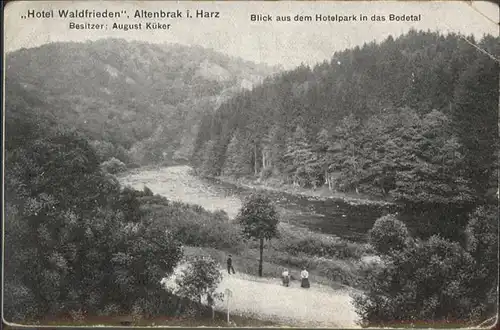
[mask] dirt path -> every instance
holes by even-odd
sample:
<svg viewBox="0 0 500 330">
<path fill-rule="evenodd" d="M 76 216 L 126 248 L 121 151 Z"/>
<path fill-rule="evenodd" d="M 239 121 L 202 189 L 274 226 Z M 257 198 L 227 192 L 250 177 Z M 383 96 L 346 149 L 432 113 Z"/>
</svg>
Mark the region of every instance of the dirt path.
<svg viewBox="0 0 500 330">
<path fill-rule="evenodd" d="M 358 317 L 352 304 L 352 299 L 349 295 L 349 291 L 345 289 L 337 290 L 327 286 L 320 285 L 311 280 L 311 289 L 302 289 L 298 281 L 291 281 L 289 288 L 282 286 L 280 279 L 260 278 L 240 273 L 229 275 L 225 270 L 221 270 L 223 279 L 216 291 L 225 293 L 227 289 L 231 290 L 233 296 L 229 298 L 230 314 L 247 316 L 262 320 L 269 320 L 287 326 L 314 327 L 343 328 L 360 328 L 356 324 Z M 162 280 L 163 284 L 172 290 L 176 287 L 174 278 L 180 275 L 186 264 L 184 264 L 179 266 L 170 278 Z M 223 302 L 216 301 L 216 309 L 225 312 L 227 311 L 227 296 Z"/>
<path fill-rule="evenodd" d="M 292 326 L 321 327 L 358 327 L 356 324 L 357 316 L 352 305 L 351 298 L 347 290 L 335 290 L 329 287 L 316 284 L 313 281 L 310 289 L 302 289 L 298 281 L 292 281 L 290 287 L 283 287 L 279 279 L 263 279 L 243 274 L 230 275 L 223 273 L 224 277 L 218 291 L 224 292 L 226 288 L 232 291 L 233 295 L 230 299 L 230 313 L 239 313 L 245 315 L 254 315 L 260 319 L 274 320 Z M 226 311 L 226 301 L 217 304 L 217 309 Z"/>
</svg>

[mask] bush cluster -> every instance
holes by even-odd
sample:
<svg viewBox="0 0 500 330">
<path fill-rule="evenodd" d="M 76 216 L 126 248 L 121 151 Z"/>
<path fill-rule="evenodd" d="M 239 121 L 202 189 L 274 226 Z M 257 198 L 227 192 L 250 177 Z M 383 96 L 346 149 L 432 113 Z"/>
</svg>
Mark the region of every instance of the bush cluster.
<svg viewBox="0 0 500 330">
<path fill-rule="evenodd" d="M 157 196 L 147 196 L 140 198 L 142 216 L 146 218 L 153 218 L 158 225 L 172 233 L 179 241 L 186 245 L 198 247 L 210 247 L 226 250 L 239 251 L 242 247 L 241 231 L 238 225 L 232 222 L 224 211 L 210 212 L 197 205 L 193 205 L 177 202 L 168 201 L 165 197 Z"/>
<path fill-rule="evenodd" d="M 365 245 L 349 242 L 334 236 L 312 232 L 306 229 L 295 227 L 291 227 L 281 223 L 279 241 L 275 246 L 276 249 L 290 254 L 296 256 L 302 254 L 327 258 L 346 259 L 358 259 L 368 251 Z"/>
<path fill-rule="evenodd" d="M 127 170 L 127 166 L 121 161 L 113 157 L 112 158 L 106 161 L 105 161 L 101 164 L 101 168 L 108 173 L 113 174 L 115 174 L 123 172 Z"/>
<path fill-rule="evenodd" d="M 382 257 L 384 267 L 367 272 L 367 294 L 355 296 L 355 305 L 364 326 L 387 326 L 404 323 L 413 324 L 426 320 L 432 326 L 441 323 L 452 323 L 456 325 L 474 325 L 495 315 L 496 311 L 496 290 L 498 278 L 498 237 L 491 234 L 498 232 L 497 208 L 493 206 L 480 206 L 470 216 L 466 230 L 467 242 L 464 246 L 435 234 L 426 240 L 411 239 L 404 225 L 394 216 L 388 216 L 378 219 L 370 233 L 370 240 Z"/>
<path fill-rule="evenodd" d="M 43 322 L 48 318 L 67 318 L 80 323 L 87 317 L 99 315 L 132 315 L 137 319 L 167 314 L 178 309 L 173 295 L 162 289 L 159 281 L 173 271 L 183 255 L 180 242 L 173 232 L 167 232 L 161 222 L 153 217 L 144 216 L 144 208 L 153 207 L 155 201 L 165 203 L 169 214 L 173 214 L 175 223 L 179 224 L 185 219 L 194 223 L 202 220 L 198 213 L 186 206 L 170 204 L 163 199 L 153 196 L 151 190 L 137 191 L 121 187 L 115 178 L 101 170 L 97 155 L 85 138 L 72 131 L 57 131 L 37 138 L 32 142 L 7 153 L 6 176 L 5 269 L 4 313 L 6 320 L 22 324 Z M 215 214 L 220 223 L 226 219 L 220 214 Z M 199 235 L 213 236 L 211 232 Z"/>
</svg>

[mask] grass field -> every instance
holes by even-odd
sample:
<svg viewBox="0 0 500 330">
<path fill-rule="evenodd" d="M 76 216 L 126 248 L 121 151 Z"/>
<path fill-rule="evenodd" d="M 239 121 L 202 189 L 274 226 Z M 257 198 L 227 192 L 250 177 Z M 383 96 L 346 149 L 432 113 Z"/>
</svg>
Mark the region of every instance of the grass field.
<svg viewBox="0 0 500 330">
<path fill-rule="evenodd" d="M 307 268 L 310 274 L 310 281 L 316 283 L 328 286 L 334 289 L 339 289 L 347 286 L 344 281 L 331 279 L 332 274 L 328 274 L 328 269 L 333 273 L 336 268 L 343 268 L 338 273 L 351 276 L 351 282 L 355 282 L 359 276 L 360 266 L 340 261 L 324 260 L 317 258 L 313 258 L 309 256 L 299 257 L 297 262 L 293 262 L 292 258 L 278 251 L 264 251 L 264 259 L 274 261 L 263 261 L 263 277 L 270 278 L 280 278 L 284 268 L 288 268 L 292 277 L 292 281 L 299 279 L 301 268 L 295 264 L 300 264 L 306 259 L 311 267 Z M 233 265 L 236 271 L 242 273 L 254 276 L 258 276 L 258 250 L 247 250 L 239 255 L 232 253 Z M 186 257 L 200 255 L 209 255 L 220 263 L 222 268 L 225 268 L 227 257 L 230 253 L 217 249 L 201 247 L 184 247 Z M 331 276 L 324 276 L 325 273 Z M 353 288 L 358 287 L 354 284 Z M 312 264 L 316 261 L 316 265 Z"/>
</svg>

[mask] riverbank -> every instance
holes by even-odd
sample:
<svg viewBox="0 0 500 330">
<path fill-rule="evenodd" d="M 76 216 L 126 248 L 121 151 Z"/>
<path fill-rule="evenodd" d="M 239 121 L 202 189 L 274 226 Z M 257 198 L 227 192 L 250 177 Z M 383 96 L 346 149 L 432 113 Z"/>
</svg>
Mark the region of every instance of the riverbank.
<svg viewBox="0 0 500 330">
<path fill-rule="evenodd" d="M 264 180 L 249 178 L 237 178 L 226 176 L 218 176 L 216 177 L 210 177 L 210 179 L 224 183 L 233 185 L 248 189 L 259 189 L 299 196 L 303 196 L 309 199 L 320 200 L 324 201 L 329 200 L 339 200 L 354 206 L 359 205 L 372 205 L 385 206 L 396 205 L 394 202 L 375 198 L 367 195 L 338 192 L 331 191 L 326 187 L 321 187 L 314 190 L 298 187 L 291 185 L 284 184 L 272 179 Z"/>
</svg>

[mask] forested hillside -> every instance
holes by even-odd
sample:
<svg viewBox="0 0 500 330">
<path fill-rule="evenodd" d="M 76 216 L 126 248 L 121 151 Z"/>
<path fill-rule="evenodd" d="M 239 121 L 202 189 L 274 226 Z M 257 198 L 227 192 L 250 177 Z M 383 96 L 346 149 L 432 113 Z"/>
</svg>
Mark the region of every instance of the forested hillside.
<svg viewBox="0 0 500 330">
<path fill-rule="evenodd" d="M 258 179 L 262 184 L 289 185 L 360 194 L 391 200 L 401 207 L 402 212 L 380 217 L 368 234 L 370 243 L 381 257 L 385 266 L 367 277 L 369 289 L 354 299 L 363 326 L 438 324 L 476 325 L 486 320 L 492 321 L 497 310 L 498 248 L 498 121 L 500 39 L 488 35 L 479 40 L 469 37 L 465 40 L 458 35 L 411 31 L 405 35 L 335 53 L 330 61 L 312 67 L 302 66 L 270 79 L 251 91 L 243 92 L 226 102 L 213 114 L 207 114 L 202 122 L 196 141 L 192 162 L 200 175 Z M 419 223 L 419 234 L 409 233 L 404 220 L 409 217 Z"/>
<path fill-rule="evenodd" d="M 114 177 L 99 170 L 98 156 L 83 135 L 58 125 L 50 116 L 50 108 L 33 93 L 6 95 L 16 107 L 6 112 L 7 127 L 5 159 L 5 272 L 4 311 L 6 320 L 23 323 L 32 323 L 45 318 L 71 314 L 76 319 L 101 311 L 110 312 L 131 311 L 133 304 L 147 305 L 166 297 L 157 282 L 157 278 L 172 271 L 182 254 L 179 243 L 140 219 L 136 203 L 131 202 Z M 133 287 L 128 284 L 139 280 L 144 285 Z M 138 275 L 137 269 L 141 269 L 142 275 Z"/>
<path fill-rule="evenodd" d="M 278 178 L 283 182 L 313 188 L 327 184 L 331 190 L 354 191 L 404 202 L 465 205 L 495 195 L 497 183 L 495 168 L 498 134 L 498 63 L 454 34 L 444 36 L 437 33 L 412 31 L 396 39 L 390 37 L 380 44 L 372 43 L 333 54 L 331 61 L 318 64 L 312 68 L 302 66 L 271 79 L 251 91 L 243 92 L 222 105 L 216 113 L 205 115 L 196 141 L 193 162 L 200 172 L 206 175 L 254 176 Z M 496 56 L 500 54 L 499 39 L 487 36 L 480 41 L 470 40 Z"/>
<path fill-rule="evenodd" d="M 115 177 L 101 169 L 99 156 L 84 134 L 58 123 L 52 112 L 64 110 L 48 105 L 35 91 L 14 93 L 9 89 L 6 96 L 12 106 L 6 110 L 5 191 L 5 223 L 3 313 L 6 320 L 20 324 L 44 324 L 55 321 L 58 326 L 66 322 L 86 324 L 87 320 L 98 317 L 109 318 L 109 322 L 117 322 L 123 316 L 135 319 L 185 315 L 190 307 L 195 315 L 189 314 L 192 321 L 202 317 L 203 308 L 185 296 L 180 296 L 164 289 L 160 282 L 163 277 L 168 277 L 184 256 L 182 244 L 191 243 L 189 235 L 179 235 L 183 230 L 182 225 L 191 224 L 190 230 L 196 230 L 192 223 L 204 224 L 214 222 L 227 224 L 227 219 L 196 206 L 174 203 L 153 193 L 147 188 L 142 191 L 123 188 Z M 216 287 L 217 281 L 205 277 L 204 284 L 196 283 L 197 289 L 190 291 L 205 290 L 207 284 Z M 185 290 L 191 284 L 182 282 Z"/>
<path fill-rule="evenodd" d="M 165 45 L 156 45 L 139 42 L 129 42 L 119 39 L 107 39 L 84 43 L 53 43 L 30 49 L 22 49 L 8 54 L 6 59 L 7 95 L 26 94 L 36 94 L 49 105 L 49 114 L 57 118 L 59 123 L 83 132 L 97 151 L 101 162 L 114 157 L 125 163 L 147 164 L 160 162 L 174 158 L 185 160 L 190 156 L 198 122 L 202 114 L 211 112 L 224 100 L 242 89 L 249 89 L 268 75 L 273 73 L 275 69 L 232 58 L 197 46 Z M 7 115 L 16 115 L 12 109 L 17 107 L 15 96 L 7 98 Z M 8 121 L 7 134 L 13 129 Z"/>
</svg>

